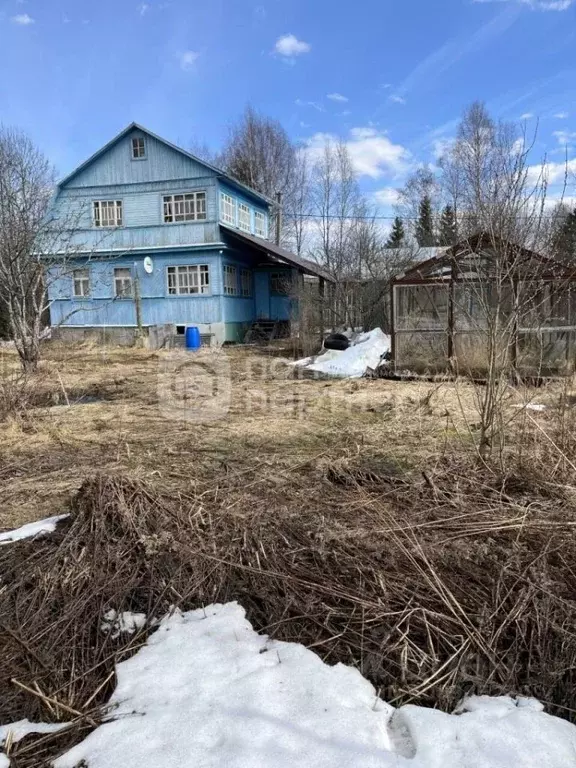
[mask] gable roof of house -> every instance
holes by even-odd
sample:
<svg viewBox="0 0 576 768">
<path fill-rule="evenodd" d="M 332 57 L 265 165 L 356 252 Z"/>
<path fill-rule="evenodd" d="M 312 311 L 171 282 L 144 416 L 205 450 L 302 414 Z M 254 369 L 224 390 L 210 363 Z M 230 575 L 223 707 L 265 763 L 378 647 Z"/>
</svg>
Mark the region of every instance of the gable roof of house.
<svg viewBox="0 0 576 768">
<path fill-rule="evenodd" d="M 506 239 L 498 237 L 486 232 L 478 232 L 448 248 L 438 249 L 436 253 L 394 277 L 392 282 L 420 282 L 428 280 L 443 281 L 450 278 L 453 264 L 465 259 L 472 253 L 476 254 L 485 249 L 496 246 L 505 248 L 514 258 L 521 257 L 516 263 L 515 269 L 521 267 L 527 270 L 527 274 L 532 268 L 537 266 L 542 270 L 536 273 L 539 279 L 576 279 L 576 272 L 556 260 Z"/>
<path fill-rule="evenodd" d="M 213 172 L 220 178 L 226 179 L 230 183 L 236 187 L 243 190 L 251 195 L 264 201 L 268 204 L 274 204 L 274 201 L 259 192 L 239 181 L 229 174 L 206 161 L 198 157 L 184 149 L 175 145 L 136 122 L 132 122 L 118 134 L 82 163 L 69 174 L 58 182 L 58 187 L 61 188 L 103 155 L 118 142 L 132 131 L 137 130 L 147 135 L 160 142 L 167 147 L 202 165 Z"/>
<path fill-rule="evenodd" d="M 257 249 L 280 264 L 284 264 L 295 267 L 307 274 L 319 277 L 329 282 L 334 282 L 334 278 L 319 265 L 314 262 L 295 255 L 278 245 L 232 228 L 224 224 L 220 224 L 221 230 L 244 245 Z"/>
</svg>

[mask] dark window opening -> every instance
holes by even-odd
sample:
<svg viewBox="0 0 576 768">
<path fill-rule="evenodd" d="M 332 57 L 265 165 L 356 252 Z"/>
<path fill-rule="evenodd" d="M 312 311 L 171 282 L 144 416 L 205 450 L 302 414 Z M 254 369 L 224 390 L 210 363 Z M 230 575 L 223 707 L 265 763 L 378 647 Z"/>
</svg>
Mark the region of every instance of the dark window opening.
<svg viewBox="0 0 576 768">
<path fill-rule="evenodd" d="M 185 325 L 176 325 L 176 334 L 179 335 L 185 335 L 185 331 L 186 327 Z"/>
<path fill-rule="evenodd" d="M 276 273 L 270 273 L 270 290 L 271 294 L 281 296 L 289 296 L 291 291 L 292 283 L 290 272 L 278 272 Z"/>
</svg>

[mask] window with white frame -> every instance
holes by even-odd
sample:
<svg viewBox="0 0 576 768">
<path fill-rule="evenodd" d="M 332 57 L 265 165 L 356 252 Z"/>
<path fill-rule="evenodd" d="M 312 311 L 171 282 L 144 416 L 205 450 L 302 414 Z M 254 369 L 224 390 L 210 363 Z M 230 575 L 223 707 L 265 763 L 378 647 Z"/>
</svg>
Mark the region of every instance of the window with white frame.
<svg viewBox="0 0 576 768">
<path fill-rule="evenodd" d="M 244 269 L 240 269 L 240 288 L 241 296 L 248 297 L 252 295 L 252 274 L 250 270 Z"/>
<path fill-rule="evenodd" d="M 220 215 L 223 222 L 234 225 L 236 224 L 236 200 L 231 196 L 222 192 L 220 196 Z"/>
<path fill-rule="evenodd" d="M 136 137 L 132 139 L 132 159 L 141 159 L 145 158 L 146 154 L 145 140 L 144 137 Z"/>
<path fill-rule="evenodd" d="M 103 201 L 93 201 L 93 208 L 94 225 L 97 227 L 117 227 L 122 226 L 122 200 L 105 200 Z"/>
<path fill-rule="evenodd" d="M 238 222 L 239 228 L 250 233 L 251 229 L 251 212 L 250 207 L 243 203 L 239 203 L 238 210 Z"/>
<path fill-rule="evenodd" d="M 90 295 L 90 280 L 89 269 L 85 268 L 73 270 L 73 295 L 76 297 L 86 297 Z"/>
<path fill-rule="evenodd" d="M 116 297 L 121 298 L 132 298 L 132 276 L 130 268 L 114 268 L 114 292 Z"/>
<path fill-rule="evenodd" d="M 262 238 L 267 238 L 267 218 L 264 213 L 259 211 L 255 211 L 254 216 L 254 227 L 255 235 Z"/>
<path fill-rule="evenodd" d="M 205 295 L 210 294 L 210 277 L 208 265 L 181 265 L 167 267 L 167 286 L 169 295 Z"/>
<path fill-rule="evenodd" d="M 224 265 L 224 280 L 223 291 L 225 295 L 238 295 L 237 270 L 236 266 L 228 265 Z"/>
<path fill-rule="evenodd" d="M 206 191 L 190 193 L 167 195 L 163 196 L 163 217 L 164 223 L 171 223 L 189 221 L 202 220 L 206 219 Z"/>
</svg>

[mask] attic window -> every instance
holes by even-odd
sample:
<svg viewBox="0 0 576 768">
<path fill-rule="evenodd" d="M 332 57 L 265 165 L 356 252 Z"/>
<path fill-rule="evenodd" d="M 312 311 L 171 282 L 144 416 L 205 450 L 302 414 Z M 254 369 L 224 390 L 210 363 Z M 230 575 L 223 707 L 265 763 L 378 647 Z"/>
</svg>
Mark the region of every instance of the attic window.
<svg viewBox="0 0 576 768">
<path fill-rule="evenodd" d="M 135 138 L 132 138 L 132 159 L 144 159 L 146 155 L 145 145 L 145 141 L 144 137 L 139 137 Z"/>
</svg>

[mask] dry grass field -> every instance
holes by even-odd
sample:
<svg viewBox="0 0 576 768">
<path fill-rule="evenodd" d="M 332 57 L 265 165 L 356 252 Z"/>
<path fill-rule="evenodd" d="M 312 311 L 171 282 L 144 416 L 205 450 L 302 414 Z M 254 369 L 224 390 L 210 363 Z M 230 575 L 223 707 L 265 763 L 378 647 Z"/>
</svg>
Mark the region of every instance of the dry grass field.
<svg viewBox="0 0 576 768">
<path fill-rule="evenodd" d="M 199 483 L 207 483 L 225 472 L 245 473 L 246 477 L 277 479 L 301 465 L 313 467 L 322 462 L 362 457 L 369 461 L 387 461 L 409 469 L 427 466 L 445 452 L 447 445 L 471 445 L 471 433 L 476 417 L 473 386 L 377 380 L 314 380 L 295 377 L 282 348 L 235 347 L 219 352 L 206 351 L 201 359 L 208 366 L 186 370 L 190 357 L 186 352 L 161 352 L 82 345 L 77 347 L 48 345 L 39 373 L 31 385 L 30 405 L 0 422 L 0 483 L 2 490 L 0 527 L 7 528 L 60 512 L 84 480 L 98 472 L 121 474 L 185 491 Z M 15 354 L 4 351 L 1 365 L 6 377 L 18 368 Z M 212 414 L 212 378 L 228 397 Z"/>
<path fill-rule="evenodd" d="M 576 431 L 572 395 L 565 384 L 507 388 L 499 414 L 507 442 L 486 462 L 477 456 L 479 387 L 465 381 L 316 380 L 295 375 L 288 346 L 243 347 L 188 353 L 84 346 L 47 345 L 39 372 L 21 387 L 15 354 L 3 352 L 0 409 L 0 529 L 71 511 L 54 535 L 0 547 L 0 627 L 0 721 L 69 719 L 70 711 L 78 713 L 69 731 L 42 740 L 41 761 L 38 742 L 22 742 L 13 756 L 20 768 L 38 768 L 92 728 L 114 686 L 114 664 L 139 647 L 150 627 L 131 637 L 113 639 L 99 631 L 102 615 L 111 608 L 161 616 L 175 604 L 185 609 L 238 599 L 256 629 L 312 648 L 328 663 L 342 662 L 358 667 L 390 703 L 413 702 L 450 708 L 467 692 L 536 695 L 554 714 L 576 717 L 576 573 Z"/>
</svg>

